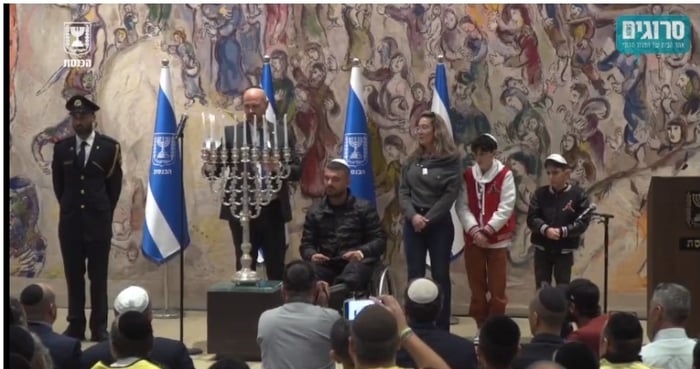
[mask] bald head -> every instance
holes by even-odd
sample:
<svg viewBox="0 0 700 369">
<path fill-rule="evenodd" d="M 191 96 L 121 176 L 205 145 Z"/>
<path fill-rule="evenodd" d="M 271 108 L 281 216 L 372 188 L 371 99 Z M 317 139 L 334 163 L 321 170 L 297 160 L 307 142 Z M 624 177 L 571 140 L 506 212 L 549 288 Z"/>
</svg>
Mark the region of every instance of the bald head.
<svg viewBox="0 0 700 369">
<path fill-rule="evenodd" d="M 29 321 L 39 321 L 51 323 L 55 321 L 56 316 L 55 295 L 51 287 L 45 284 L 30 284 L 22 290 L 20 297 L 20 301 L 26 313 L 27 319 Z"/>
<path fill-rule="evenodd" d="M 253 87 L 246 90 L 243 95 L 243 105 L 246 116 L 246 120 L 251 123 L 257 118 L 257 123 L 260 124 L 263 122 L 268 103 L 267 98 L 263 89 L 257 87 Z"/>
</svg>

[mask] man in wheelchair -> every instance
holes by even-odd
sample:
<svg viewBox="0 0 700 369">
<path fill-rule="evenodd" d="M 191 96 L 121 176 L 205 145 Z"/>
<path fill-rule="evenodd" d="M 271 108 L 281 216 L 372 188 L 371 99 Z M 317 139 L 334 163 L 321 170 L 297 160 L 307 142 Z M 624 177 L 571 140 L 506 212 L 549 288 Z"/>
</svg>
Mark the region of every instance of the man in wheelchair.
<svg viewBox="0 0 700 369">
<path fill-rule="evenodd" d="M 324 173 L 325 197 L 307 211 L 300 246 L 300 254 L 302 258 L 313 263 L 318 278 L 332 285 L 344 284 L 350 293 L 365 291 L 370 282 L 374 269 L 379 265 L 386 246 L 386 235 L 380 223 L 378 214 L 373 204 L 366 200 L 354 197 L 349 190 L 350 170 L 346 161 L 342 159 L 334 159 L 325 166 Z"/>
</svg>

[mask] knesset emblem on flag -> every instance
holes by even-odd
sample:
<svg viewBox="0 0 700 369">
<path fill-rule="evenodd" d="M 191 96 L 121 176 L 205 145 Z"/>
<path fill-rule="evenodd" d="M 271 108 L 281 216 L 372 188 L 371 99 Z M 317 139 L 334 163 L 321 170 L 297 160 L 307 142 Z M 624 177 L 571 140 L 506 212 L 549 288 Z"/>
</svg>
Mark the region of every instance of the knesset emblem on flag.
<svg viewBox="0 0 700 369">
<path fill-rule="evenodd" d="M 152 161 L 153 165 L 164 166 L 172 165 L 175 159 L 176 149 L 176 145 L 174 145 L 175 135 L 170 133 L 156 133 L 154 136 L 154 141 L 152 157 Z"/>
<path fill-rule="evenodd" d="M 368 160 L 369 149 L 368 148 L 368 138 L 366 133 L 346 133 L 344 141 L 344 151 L 348 155 L 344 155 L 349 166 L 353 167 L 356 166 L 361 166 L 366 164 Z"/>
</svg>

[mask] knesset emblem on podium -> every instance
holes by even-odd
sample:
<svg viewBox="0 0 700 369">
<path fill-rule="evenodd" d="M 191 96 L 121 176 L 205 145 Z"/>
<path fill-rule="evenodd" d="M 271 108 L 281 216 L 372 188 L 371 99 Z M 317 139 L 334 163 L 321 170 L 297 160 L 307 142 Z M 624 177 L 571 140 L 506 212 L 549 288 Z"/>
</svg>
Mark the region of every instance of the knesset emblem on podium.
<svg viewBox="0 0 700 369">
<path fill-rule="evenodd" d="M 700 228 L 700 191 L 689 191 L 686 195 L 686 222 L 690 228 Z"/>
</svg>

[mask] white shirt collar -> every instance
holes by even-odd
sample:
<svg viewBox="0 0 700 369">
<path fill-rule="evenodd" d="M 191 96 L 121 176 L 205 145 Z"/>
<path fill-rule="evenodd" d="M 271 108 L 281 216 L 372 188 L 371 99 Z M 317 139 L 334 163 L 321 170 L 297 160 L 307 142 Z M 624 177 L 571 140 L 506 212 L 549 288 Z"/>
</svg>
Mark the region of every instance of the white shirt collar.
<svg viewBox="0 0 700 369">
<path fill-rule="evenodd" d="M 78 148 L 80 148 L 81 143 L 84 141 L 87 143 L 87 146 L 92 147 L 96 134 L 94 130 L 93 130 L 89 136 L 84 140 L 79 137 L 79 136 L 76 135 L 76 143 Z"/>
</svg>

